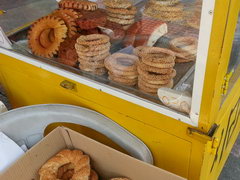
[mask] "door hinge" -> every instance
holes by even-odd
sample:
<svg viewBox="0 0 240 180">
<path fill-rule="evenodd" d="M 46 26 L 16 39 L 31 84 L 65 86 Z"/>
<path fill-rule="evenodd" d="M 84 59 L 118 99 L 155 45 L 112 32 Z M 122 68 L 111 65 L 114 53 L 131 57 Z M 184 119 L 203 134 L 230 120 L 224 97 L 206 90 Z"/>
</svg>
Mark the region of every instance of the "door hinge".
<svg viewBox="0 0 240 180">
<path fill-rule="evenodd" d="M 230 72 L 224 76 L 224 81 L 221 89 L 221 93 L 222 95 L 226 95 L 228 91 L 229 83 L 229 81 L 233 74 L 233 71 Z"/>
<path fill-rule="evenodd" d="M 188 135 L 201 141 L 207 142 L 208 141 L 212 141 L 212 138 L 218 127 L 218 125 L 217 124 L 213 124 L 211 128 L 210 128 L 208 132 L 204 132 L 199 129 L 193 128 L 188 127 L 190 128 L 188 128 L 187 133 Z"/>
<path fill-rule="evenodd" d="M 213 125 L 208 132 L 202 132 L 201 130 L 193 128 L 188 128 L 188 135 L 194 137 L 192 138 L 198 139 L 198 140 L 203 142 L 206 143 L 207 151 L 209 153 L 213 155 L 215 155 L 217 151 L 217 149 L 219 145 L 219 139 L 215 137 L 213 137 L 216 132 L 218 128 L 218 126 L 217 124 L 213 124 Z"/>
</svg>

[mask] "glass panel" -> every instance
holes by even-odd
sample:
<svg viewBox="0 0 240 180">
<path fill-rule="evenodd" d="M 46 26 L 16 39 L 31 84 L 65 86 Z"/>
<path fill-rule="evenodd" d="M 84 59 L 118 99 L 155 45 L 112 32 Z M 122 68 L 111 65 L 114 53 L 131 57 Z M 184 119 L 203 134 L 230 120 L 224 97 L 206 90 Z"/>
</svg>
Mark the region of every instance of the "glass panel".
<svg viewBox="0 0 240 180">
<path fill-rule="evenodd" d="M 229 63 L 228 68 L 228 74 L 231 76 L 229 81 L 227 93 L 223 98 L 222 103 L 223 103 L 227 96 L 231 91 L 232 88 L 240 76 L 240 13 L 239 13 L 237 25 L 234 36 L 233 44 L 231 54 Z"/>
<path fill-rule="evenodd" d="M 23 29 L 9 37 L 14 43 L 15 51 L 22 53 L 39 60 L 43 61 L 79 74 L 79 75 L 112 87 L 159 105 L 164 105 L 158 100 L 157 91 L 160 87 L 168 87 L 178 91 L 185 91 L 192 94 L 194 67 L 196 59 L 202 4 L 202 0 L 135 0 L 91 0 L 98 3 L 98 10 L 93 2 L 66 0 L 62 0 L 59 4 L 54 0 L 43 0 L 40 7 L 36 0 L 30 5 L 22 5 L 21 9 L 16 9 L 14 13 L 20 15 L 17 11 L 26 12 L 25 15 L 29 12 L 28 17 L 24 18 L 20 17 L 12 18 L 11 13 L 4 15 L 4 21 L 10 24 L 22 24 L 23 20 L 39 13 L 32 13 L 38 9 L 40 13 L 45 9 L 53 16 L 62 19 L 67 26 L 67 31 L 62 27 L 62 30 L 50 26 L 46 27 L 43 19 L 36 21 L 34 26 Z M 92 34 L 103 34 L 109 37 L 108 39 L 98 36 L 92 39 L 87 35 Z M 61 7 L 70 9 L 70 11 L 54 11 L 58 5 Z M 105 59 L 109 53 L 113 54 L 117 52 L 125 55 L 115 54 Z M 78 41 L 75 40 L 81 35 L 86 37 Z M 62 26 L 52 19 L 52 23 L 57 26 Z M 5 0 L 5 6 L 7 9 L 7 1 Z"/>
<path fill-rule="evenodd" d="M 238 67 L 240 63 L 240 12 L 239 14 L 238 21 L 235 33 L 233 44 L 231 55 L 231 56 L 228 68 L 228 72 L 229 72 L 233 71 L 232 72 L 236 71 L 236 70 Z"/>
</svg>

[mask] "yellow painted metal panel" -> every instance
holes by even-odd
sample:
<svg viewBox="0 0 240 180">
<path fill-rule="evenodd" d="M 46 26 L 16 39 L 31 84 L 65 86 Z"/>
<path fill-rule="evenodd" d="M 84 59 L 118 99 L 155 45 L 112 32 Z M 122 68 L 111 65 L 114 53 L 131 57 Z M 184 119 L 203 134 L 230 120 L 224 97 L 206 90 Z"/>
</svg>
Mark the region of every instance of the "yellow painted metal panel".
<svg viewBox="0 0 240 180">
<path fill-rule="evenodd" d="M 213 138 L 213 140 L 217 138 L 218 146 L 216 146 L 216 151 L 217 152 L 213 153 L 212 149 L 213 143 L 212 145 L 212 141 L 209 141 L 206 146 L 204 155 L 204 159 L 201 172 L 201 179 L 205 180 L 207 179 L 216 180 L 219 175 L 225 163 L 235 141 L 239 133 L 240 127 L 240 99 L 237 99 L 237 95 L 235 93 L 235 97 L 232 100 L 232 102 L 228 104 L 228 106 L 223 116 L 218 115 L 220 116 L 217 117 L 221 119 L 221 123 L 216 133 Z"/>
<path fill-rule="evenodd" d="M 2 76 L 4 79 L 3 83 L 5 87 L 8 87 L 8 93 L 10 100 L 15 107 L 34 104 L 51 103 L 63 103 L 76 105 L 89 108 L 101 113 L 112 119 L 127 129 L 145 142 L 152 152 L 155 160 L 155 164 L 160 167 L 167 170 L 189 179 L 199 179 L 203 152 L 204 144 L 187 135 L 187 131 L 188 125 L 160 114 L 118 98 L 109 95 L 105 93 L 70 80 L 71 82 L 76 83 L 77 91 L 72 91 L 65 89 L 60 86 L 60 83 L 66 79 L 62 77 L 17 60 L 4 55 L 1 55 L 0 59 L 4 59 L 4 61 L 0 61 L 0 69 Z"/>
<path fill-rule="evenodd" d="M 202 99 L 201 109 L 200 113 L 199 126 L 203 131 L 207 132 L 212 126 L 216 119 L 219 108 L 221 95 L 221 88 L 226 72 L 227 64 L 229 60 L 230 52 L 235 29 L 237 21 L 237 12 L 239 11 L 240 1 L 236 0 L 231 0 L 227 1 L 217 0 L 215 6 L 213 26 L 212 31 L 208 59 L 205 77 L 204 87 Z"/>
</svg>

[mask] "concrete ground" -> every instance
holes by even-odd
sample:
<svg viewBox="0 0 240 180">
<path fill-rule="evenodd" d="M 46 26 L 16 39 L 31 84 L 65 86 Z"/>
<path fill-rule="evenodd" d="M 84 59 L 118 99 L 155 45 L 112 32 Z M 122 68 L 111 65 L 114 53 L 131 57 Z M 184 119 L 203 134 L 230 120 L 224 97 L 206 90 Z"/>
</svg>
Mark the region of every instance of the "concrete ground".
<svg viewBox="0 0 240 180">
<path fill-rule="evenodd" d="M 219 180 L 239 180 L 240 178 L 240 135 L 239 135 L 238 139 L 237 139 L 233 148 L 223 169 L 219 178 Z M 3 91 L 1 87 L 0 88 L 0 100 L 9 108 L 7 109 L 11 109 L 11 105 L 8 102 L 8 100 Z"/>
</svg>

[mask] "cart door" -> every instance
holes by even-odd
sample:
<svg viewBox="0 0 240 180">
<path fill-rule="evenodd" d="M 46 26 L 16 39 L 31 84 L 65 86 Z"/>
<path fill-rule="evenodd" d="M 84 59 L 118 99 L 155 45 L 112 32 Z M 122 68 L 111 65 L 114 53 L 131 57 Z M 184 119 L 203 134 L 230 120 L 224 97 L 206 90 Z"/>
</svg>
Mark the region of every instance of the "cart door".
<svg viewBox="0 0 240 180">
<path fill-rule="evenodd" d="M 203 96 L 203 102 L 201 106 L 201 110 L 200 114 L 201 118 L 200 123 L 200 128 L 208 131 L 215 124 L 220 124 L 223 119 L 222 116 L 225 112 L 232 100 L 239 97 L 240 79 L 240 28 L 240 0 L 232 0 L 228 1 L 224 1 L 227 11 L 225 12 L 224 8 L 218 8 L 222 10 L 225 18 L 220 23 L 216 23 L 215 19 L 215 31 L 213 31 L 212 45 L 215 48 L 210 48 L 210 51 L 216 56 L 212 55 L 208 60 L 208 68 L 206 75 L 207 76 L 205 84 L 205 93 Z M 219 21 L 223 15 L 218 15 L 222 12 L 214 12 L 218 14 L 217 21 Z M 219 37 L 219 41 L 215 40 Z M 224 26 L 220 24 L 221 23 L 225 24 Z"/>
<path fill-rule="evenodd" d="M 223 120 L 221 124 L 218 128 L 213 137 L 211 141 L 208 141 L 205 147 L 204 156 L 201 172 L 201 178 L 199 178 L 205 180 L 207 179 L 212 180 L 217 179 L 226 161 L 234 143 L 239 133 L 240 125 L 240 98 L 237 102 L 233 101 L 226 110 L 226 111 L 222 118 Z"/>
</svg>

